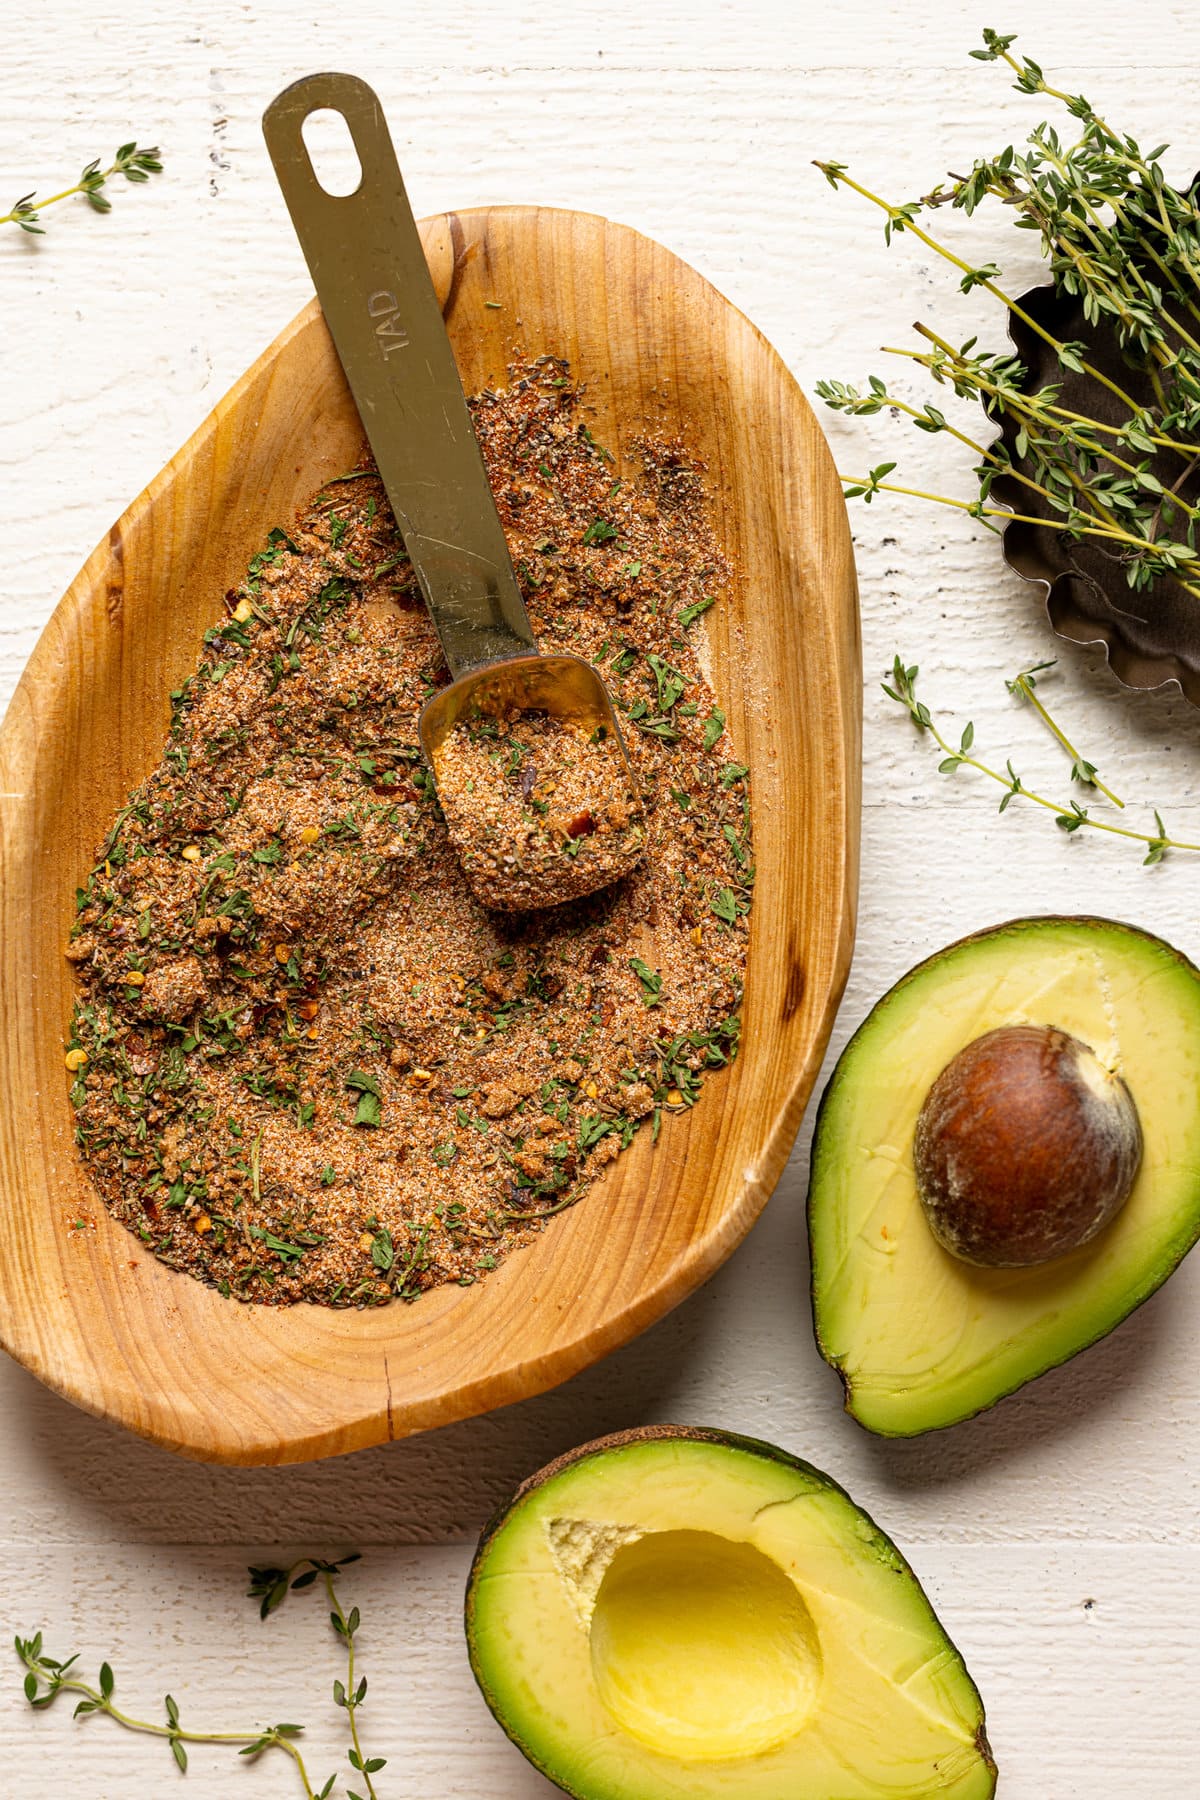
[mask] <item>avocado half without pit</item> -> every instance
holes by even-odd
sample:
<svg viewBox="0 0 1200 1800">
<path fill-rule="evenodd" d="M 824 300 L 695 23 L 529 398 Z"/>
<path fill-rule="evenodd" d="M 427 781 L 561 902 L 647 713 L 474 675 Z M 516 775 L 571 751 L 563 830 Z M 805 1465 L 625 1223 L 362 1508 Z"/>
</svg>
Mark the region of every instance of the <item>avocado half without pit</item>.
<svg viewBox="0 0 1200 1800">
<path fill-rule="evenodd" d="M 967 1418 L 1103 1336 L 1161 1285 L 1200 1236 L 1200 971 L 1163 941 L 1133 927 L 1095 918 L 1050 918 L 1017 920 L 954 944 L 918 966 L 877 1004 L 841 1056 L 822 1100 L 814 1138 L 809 1204 L 814 1322 L 821 1353 L 841 1374 L 850 1413 L 883 1435 L 910 1435 Z"/>
<path fill-rule="evenodd" d="M 510 1738 L 549 1779 L 578 1800 L 877 1800 L 902 1794 L 988 1800 L 996 1781 L 978 1693 L 910 1568 L 892 1543 L 834 1482 L 805 1463 L 758 1441 L 707 1430 L 662 1426 L 599 1440 L 565 1456 L 524 1484 L 483 1535 L 467 1587 L 466 1624 L 472 1667 L 488 1705 Z"/>
</svg>

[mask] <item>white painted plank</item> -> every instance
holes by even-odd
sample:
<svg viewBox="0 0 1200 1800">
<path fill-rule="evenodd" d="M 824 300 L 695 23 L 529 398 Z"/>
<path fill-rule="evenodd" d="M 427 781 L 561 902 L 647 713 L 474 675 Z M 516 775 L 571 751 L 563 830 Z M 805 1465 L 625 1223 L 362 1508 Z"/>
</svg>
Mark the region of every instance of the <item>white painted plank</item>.
<svg viewBox="0 0 1200 1800">
<path fill-rule="evenodd" d="M 258 114 L 283 81 L 319 65 L 367 69 L 386 102 L 418 210 L 515 197 L 597 209 L 655 234 L 701 268 L 766 330 L 808 388 L 822 375 L 861 380 L 916 316 L 996 333 L 984 302 L 959 298 L 930 255 L 907 243 L 885 251 L 875 214 L 823 185 L 810 158 L 833 155 L 902 198 L 1034 121 L 1039 109 L 965 54 L 983 22 L 1024 32 L 1023 46 L 1149 139 L 1174 136 L 1177 174 L 1200 164 L 1200 127 L 1186 101 L 1200 74 L 1200 25 L 1192 8 L 1155 0 L 1131 18 L 1116 0 L 1010 1 L 1002 18 L 979 8 L 854 0 L 812 16 L 771 0 L 554 7 L 374 0 L 304 18 L 290 0 L 183 6 L 140 0 L 99 16 L 80 0 L 49 0 L 6 45 L 0 169 L 12 193 L 54 185 L 131 134 L 167 149 L 167 173 L 144 189 L 118 192 L 109 219 L 58 208 L 39 244 L 0 233 L 0 523 L 7 563 L 0 603 L 0 703 L 81 558 L 309 291 L 260 143 Z M 772 1438 L 831 1469 L 912 1555 L 985 1692 L 1008 1800 L 1193 1800 L 1200 1757 L 1192 1702 L 1200 1670 L 1194 1469 L 1200 1432 L 1195 1366 L 1200 1265 L 1189 1267 L 1111 1339 L 978 1421 L 914 1444 L 877 1444 L 838 1412 L 837 1384 L 810 1342 L 802 1214 L 808 1128 L 761 1226 L 709 1287 L 641 1340 L 552 1395 L 409 1443 L 306 1469 L 226 1472 L 178 1462 L 66 1407 L 14 1366 L 0 1368 L 0 1560 L 7 1624 L 113 1660 L 123 1686 L 155 1703 L 167 1683 L 195 1716 L 245 1712 L 312 1718 L 322 1776 L 336 1751 L 326 1632 L 316 1603 L 262 1628 L 238 1591 L 249 1544 L 325 1552 L 376 1544 L 351 1588 L 363 1597 L 367 1665 L 392 1800 L 533 1800 L 549 1791 L 493 1728 L 468 1678 L 457 1615 L 471 1541 L 495 1501 L 544 1459 L 600 1431 L 662 1418 L 708 1422 Z M 969 774 L 936 778 L 929 751 L 874 685 L 897 648 L 923 666 L 929 703 L 976 724 L 980 746 L 1065 794 L 1059 752 L 1005 693 L 1003 677 L 1053 651 L 1034 593 L 1001 568 L 994 541 L 962 519 L 891 500 L 853 514 L 862 583 L 866 671 L 864 868 L 860 945 L 830 1058 L 885 987 L 931 946 L 1019 911 L 1092 909 L 1142 921 L 1200 957 L 1195 864 L 1143 871 L 1129 847 L 1061 834 L 1029 808 L 995 819 L 993 795 Z M 1176 698 L 1121 695 L 1097 656 L 1066 648 L 1045 694 L 1123 795 L 1200 836 L 1196 714 Z M 157 1800 L 175 1780 L 162 1749 L 23 1711 L 14 1664 L 0 1686 L 6 1788 L 35 1800 Z M 964 494 L 969 458 L 882 419 L 852 424 L 826 418 L 841 467 L 896 457 L 906 474 Z M 198 1756 L 185 1791 L 194 1797 L 291 1793 L 287 1768 L 231 1771 Z M 989 254 L 997 224 L 985 214 L 965 230 L 973 254 Z"/>
<path fill-rule="evenodd" d="M 1196 1756 L 1182 1723 L 1193 1711 L 1200 1563 L 1197 1552 L 1099 1542 L 1085 1547 L 1049 1541 L 1036 1546 L 909 1543 L 905 1549 L 983 1690 L 1004 1793 L 1086 1800 L 1101 1794 L 1193 1800 Z M 265 1625 L 244 1595 L 244 1565 L 276 1552 L 238 1546 L 213 1551 L 187 1546 L 114 1550 L 99 1561 L 80 1548 L 58 1551 L 29 1546 L 7 1580 L 8 1607 L 25 1635 L 40 1625 L 54 1654 L 81 1651 L 81 1666 L 90 1679 L 107 1656 L 117 1677 L 117 1701 L 137 1717 L 158 1721 L 166 1690 L 179 1702 L 183 1719 L 200 1729 L 239 1729 L 282 1718 L 304 1724 L 311 1770 L 323 1780 L 341 1757 L 340 1720 L 329 1689 L 345 1669 L 318 1595 L 295 1596 Z M 361 1723 L 367 1751 L 390 1758 L 378 1785 L 396 1800 L 539 1800 L 551 1792 L 495 1727 L 470 1677 L 459 1613 L 470 1554 L 465 1550 L 402 1551 L 379 1546 L 343 1578 L 343 1597 L 362 1606 L 361 1665 L 370 1685 Z M 0 1688 L 0 1728 L 11 1789 L 43 1800 L 64 1792 L 62 1770 L 70 1766 L 74 1800 L 123 1800 L 175 1792 L 176 1774 L 163 1745 L 131 1738 L 103 1718 L 72 1725 L 67 1707 L 31 1715 L 14 1679 Z M 298 1782 L 281 1758 L 252 1773 L 223 1751 L 194 1749 L 185 1800 L 299 1794 Z"/>
</svg>

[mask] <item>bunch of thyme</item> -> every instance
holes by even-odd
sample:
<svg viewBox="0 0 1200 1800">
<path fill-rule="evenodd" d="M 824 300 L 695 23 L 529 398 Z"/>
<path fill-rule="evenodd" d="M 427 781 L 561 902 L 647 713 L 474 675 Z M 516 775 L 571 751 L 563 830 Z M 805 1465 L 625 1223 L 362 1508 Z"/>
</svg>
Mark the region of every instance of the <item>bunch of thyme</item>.
<svg viewBox="0 0 1200 1800">
<path fill-rule="evenodd" d="M 48 207 L 80 194 L 94 211 L 105 213 L 111 211 L 111 201 L 103 190 L 112 177 L 120 175 L 133 184 L 146 182 L 151 174 L 161 172 L 163 166 L 157 146 L 142 149 L 134 142 L 129 142 L 118 149 L 111 164 L 102 170 L 99 157 L 87 164 L 75 184 L 40 201 L 32 191 L 16 201 L 8 213 L 0 216 L 0 225 L 12 223 L 29 235 L 44 235 L 44 228 L 39 222 L 42 212 Z"/>
<path fill-rule="evenodd" d="M 182 1725 L 179 1705 L 170 1693 L 165 1694 L 163 1722 L 138 1719 L 115 1705 L 115 1679 L 110 1663 L 101 1663 L 96 1684 L 85 1681 L 74 1671 L 78 1658 L 56 1659 L 46 1652 L 41 1631 L 30 1638 L 15 1638 L 15 1651 L 24 1668 L 24 1694 L 33 1708 L 49 1708 L 62 1693 L 78 1695 L 73 1717 L 104 1714 L 129 1731 L 164 1740 L 181 1772 L 188 1771 L 188 1745 L 207 1744 L 235 1747 L 240 1757 L 255 1760 L 273 1748 L 283 1752 L 292 1760 L 306 1800 L 329 1800 L 338 1777 L 334 1773 L 316 1790 L 297 1741 L 304 1727 L 290 1722 L 215 1731 L 199 1730 Z M 330 1623 L 346 1650 L 346 1678 L 333 1681 L 334 1703 L 347 1712 L 350 1741 L 346 1759 L 365 1785 L 365 1795 L 348 1789 L 347 1800 L 379 1800 L 371 1777 L 387 1764 L 384 1758 L 367 1756 L 363 1750 L 356 1717 L 367 1693 L 367 1679 L 356 1672 L 355 1638 L 360 1626 L 359 1608 L 344 1609 L 336 1588 L 340 1571 L 359 1558 L 350 1554 L 336 1562 L 306 1557 L 289 1567 L 251 1567 L 249 1595 L 259 1600 L 262 1619 L 279 1608 L 289 1593 L 322 1582 L 330 1607 Z"/>
<path fill-rule="evenodd" d="M 865 389 L 833 381 L 818 383 L 817 394 L 833 409 L 860 416 L 889 409 L 928 433 L 949 433 L 977 454 L 978 497 L 966 500 L 889 483 L 895 462 L 881 463 L 864 477 L 843 477 L 848 495 L 871 501 L 879 491 L 902 493 L 962 509 L 994 530 L 1014 517 L 1061 531 L 1068 541 L 1093 540 L 1121 566 L 1130 588 L 1141 591 L 1166 576 L 1200 599 L 1199 507 L 1180 492 L 1200 465 L 1200 208 L 1193 190 L 1173 187 L 1159 164 L 1165 145 L 1144 154 L 1135 139 L 1115 130 L 1084 97 L 1050 86 L 1037 63 L 1010 54 L 1014 38 L 986 30 L 976 60 L 1005 63 L 1015 74 L 1017 91 L 1058 101 L 1076 124 L 1067 141 L 1045 122 L 1030 133 L 1024 150 L 1010 146 L 917 201 L 893 203 L 852 178 L 840 162 L 817 162 L 832 186 L 849 188 L 882 210 L 886 240 L 907 232 L 957 270 L 963 293 L 981 288 L 1048 345 L 1061 369 L 1083 375 L 1104 390 L 1117 422 L 1109 423 L 1063 404 L 1061 381 L 1027 390 L 1027 371 L 1012 351 L 981 352 L 974 337 L 957 346 L 925 325 L 915 326 L 925 347 L 885 350 L 921 365 L 938 385 L 981 404 L 987 417 L 1010 424 L 1012 447 L 1002 437 L 987 445 L 950 425 L 937 406 L 912 407 L 874 376 Z M 1037 233 L 1056 291 L 1080 303 L 1087 323 L 1111 331 L 1134 378 L 1116 379 L 1091 363 L 1087 345 L 1060 340 L 1007 292 L 997 263 L 974 266 L 927 230 L 921 219 L 945 205 L 970 215 L 988 199 L 1004 205 L 1017 226 Z M 992 500 L 992 486 L 1001 474 L 1037 499 L 1032 516 Z"/>
</svg>

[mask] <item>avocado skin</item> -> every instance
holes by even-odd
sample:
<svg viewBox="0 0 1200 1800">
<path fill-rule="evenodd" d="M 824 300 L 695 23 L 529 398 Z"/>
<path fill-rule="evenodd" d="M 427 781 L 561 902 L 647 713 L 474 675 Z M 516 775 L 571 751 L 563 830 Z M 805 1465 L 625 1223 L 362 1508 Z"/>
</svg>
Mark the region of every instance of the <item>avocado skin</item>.
<svg viewBox="0 0 1200 1800">
<path fill-rule="evenodd" d="M 471 1564 L 465 1594 L 464 1619 L 470 1667 L 487 1705 L 507 1736 L 536 1769 L 574 1800 L 588 1800 L 588 1795 L 565 1783 L 561 1775 L 536 1754 L 495 1704 L 476 1656 L 474 1621 L 477 1577 L 492 1541 L 525 1500 L 553 1478 L 579 1463 L 631 1445 L 668 1441 L 694 1441 L 739 1451 L 797 1472 L 845 1500 L 859 1514 L 871 1533 L 871 1546 L 882 1563 L 909 1581 L 928 1605 L 942 1637 L 961 1665 L 980 1717 L 974 1744 L 992 1779 L 992 1796 L 999 1773 L 988 1738 L 982 1697 L 957 1648 L 943 1628 L 920 1581 L 892 1540 L 837 1482 L 811 1464 L 766 1441 L 712 1427 L 663 1424 L 629 1429 L 605 1435 L 563 1453 L 520 1484 L 509 1499 L 497 1508 L 485 1526 Z"/>
<path fill-rule="evenodd" d="M 1190 1235 L 1184 1235 L 1161 1272 L 1150 1282 L 1131 1287 L 1127 1305 L 1063 1355 L 1056 1356 L 1016 1378 L 978 1403 L 936 1424 L 913 1428 L 868 1422 L 858 1415 L 852 1379 L 822 1337 L 818 1266 L 814 1243 L 814 1219 L 822 1139 L 830 1108 L 861 1039 L 896 998 L 945 959 L 978 944 L 1008 938 L 1017 947 L 1026 936 L 1052 926 L 1067 926 L 1109 937 L 1123 933 L 1157 949 L 1200 985 L 1200 970 L 1188 957 L 1160 936 L 1132 924 L 1093 914 L 1027 916 L 973 932 L 928 955 L 903 975 L 871 1008 L 843 1049 L 821 1095 L 815 1117 L 806 1208 L 810 1253 L 809 1291 L 815 1340 L 821 1355 L 838 1376 L 843 1392 L 844 1410 L 874 1436 L 896 1439 L 947 1429 L 982 1414 L 1029 1383 L 1104 1339 L 1156 1292 L 1200 1239 L 1200 1186 L 1196 1193 Z"/>
</svg>

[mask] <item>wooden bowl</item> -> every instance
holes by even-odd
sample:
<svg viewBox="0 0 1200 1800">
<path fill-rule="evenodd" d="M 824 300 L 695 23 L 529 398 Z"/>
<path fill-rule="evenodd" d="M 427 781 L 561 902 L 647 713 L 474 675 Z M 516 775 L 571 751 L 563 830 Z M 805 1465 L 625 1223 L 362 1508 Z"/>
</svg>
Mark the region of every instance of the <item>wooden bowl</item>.
<svg viewBox="0 0 1200 1800">
<path fill-rule="evenodd" d="M 441 216 L 421 227 L 467 391 L 503 378 L 510 346 L 565 355 L 586 383 L 599 439 L 616 452 L 647 429 L 681 433 L 708 465 L 720 536 L 743 572 L 740 599 L 708 615 L 713 681 L 739 753 L 752 765 L 757 871 L 741 1054 L 690 1114 L 666 1119 L 657 1149 L 643 1132 L 586 1197 L 484 1282 L 365 1312 L 242 1304 L 158 1263 L 100 1204 L 76 1157 L 62 1051 L 74 986 L 64 953 L 77 886 L 123 797 L 159 761 L 168 721 L 168 693 L 194 666 L 203 632 L 269 532 L 355 457 L 362 431 L 315 301 L 278 337 L 107 535 L 58 605 L 33 654 L 0 733 L 0 993 L 0 1343 L 43 1381 L 77 1404 L 191 1457 L 240 1464 L 295 1461 L 352 1450 L 484 1411 L 549 1388 L 632 1337 L 705 1281 L 748 1231 L 782 1171 L 821 1059 L 851 957 L 859 817 L 860 664 L 854 571 L 844 507 L 824 440 L 794 380 L 756 329 L 695 272 L 653 241 L 590 214 L 507 206 Z"/>
</svg>

